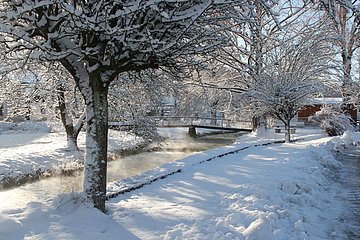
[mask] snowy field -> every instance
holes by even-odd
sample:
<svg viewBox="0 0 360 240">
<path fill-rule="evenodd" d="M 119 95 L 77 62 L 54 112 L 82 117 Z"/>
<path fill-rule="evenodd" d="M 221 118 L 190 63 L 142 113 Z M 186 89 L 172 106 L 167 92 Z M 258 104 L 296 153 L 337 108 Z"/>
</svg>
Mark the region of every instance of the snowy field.
<svg viewBox="0 0 360 240">
<path fill-rule="evenodd" d="M 9 123 L 2 123 L 0 129 L 0 182 L 7 178 L 16 179 L 28 174 L 51 173 L 57 173 L 68 170 L 78 169 L 83 167 L 83 151 L 77 152 L 67 150 L 66 145 L 66 133 L 60 132 L 57 125 L 55 133 L 52 128 L 56 128 L 43 123 L 21 123 L 17 124 Z M 133 135 L 122 132 L 109 130 L 109 153 L 116 151 L 133 149 L 144 143 L 142 139 Z M 81 132 L 78 139 L 78 144 L 80 149 L 84 149 L 85 139 L 85 132 Z"/>
<path fill-rule="evenodd" d="M 329 138 L 316 129 L 302 129 L 294 136 L 302 140 L 289 144 L 273 144 L 265 146 L 253 146 L 275 141 L 282 137 L 271 132 L 260 132 L 243 136 L 234 145 L 207 151 L 191 156 L 172 164 L 167 164 L 138 176 L 109 184 L 109 192 L 116 192 L 133 184 L 145 183 L 161 175 L 180 170 L 180 172 L 154 182 L 141 188 L 110 199 L 107 204 L 108 210 L 107 215 L 81 204 L 81 193 L 66 193 L 45 202 L 31 202 L 25 208 L 15 206 L 11 209 L 3 209 L 0 202 L 0 239 L 110 239 L 212 239 L 216 240 L 233 239 L 261 240 L 336 239 L 346 239 L 339 216 L 346 210 L 340 198 L 341 192 L 340 186 L 332 182 L 331 178 L 334 168 L 341 168 L 341 163 L 335 160 L 331 154 L 331 150 L 360 140 L 359 134 L 348 133 L 341 137 Z M 1 160 L 1 170 L 5 166 L 12 170 L 24 168 L 31 162 L 39 162 L 45 166 L 49 166 L 58 159 L 64 146 L 60 144 L 60 137 L 49 133 L 25 133 L 22 137 L 2 142 L 1 154 L 8 154 L 7 161 Z M 231 150 L 235 153 L 225 155 Z"/>
</svg>

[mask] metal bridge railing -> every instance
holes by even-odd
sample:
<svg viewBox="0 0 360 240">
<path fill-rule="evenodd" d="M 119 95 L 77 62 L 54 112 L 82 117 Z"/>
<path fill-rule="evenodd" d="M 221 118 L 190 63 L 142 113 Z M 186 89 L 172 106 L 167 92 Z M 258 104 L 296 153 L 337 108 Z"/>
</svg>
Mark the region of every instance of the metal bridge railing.
<svg viewBox="0 0 360 240">
<path fill-rule="evenodd" d="M 234 122 L 228 119 L 220 118 L 201 117 L 185 116 L 156 116 L 154 117 L 153 117 L 156 122 L 158 126 L 170 126 L 191 125 L 207 126 L 226 127 L 236 127 L 251 128 L 252 121 L 245 120 Z"/>
</svg>

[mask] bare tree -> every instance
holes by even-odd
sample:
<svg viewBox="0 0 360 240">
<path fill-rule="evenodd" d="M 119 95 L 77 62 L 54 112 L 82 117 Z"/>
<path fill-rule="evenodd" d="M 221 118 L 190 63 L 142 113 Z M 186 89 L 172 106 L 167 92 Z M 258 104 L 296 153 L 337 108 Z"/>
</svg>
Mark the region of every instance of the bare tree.
<svg viewBox="0 0 360 240">
<path fill-rule="evenodd" d="M 108 92 L 110 84 L 120 73 L 135 70 L 164 67 L 175 68 L 198 65 L 188 57 L 200 53 L 205 54 L 227 43 L 223 31 L 227 27 L 222 24 L 225 19 L 232 18 L 240 18 L 244 20 L 243 12 L 237 11 L 235 7 L 241 5 L 245 7 L 250 1 L 229 0 L 219 1 L 208 0 L 162 1 L 158 0 L 150 1 L 135 0 L 119 1 L 85 1 L 53 0 L 45 1 L 14 0 L 0 2 L 0 42 L 5 43 L 9 53 L 18 54 L 22 51 L 29 53 L 25 58 L 53 61 L 59 61 L 73 77 L 85 100 L 86 110 L 87 132 L 85 162 L 85 175 L 83 187 L 86 200 L 100 210 L 105 211 L 107 151 L 108 115 Z M 269 6 L 264 0 L 263 6 Z M 23 59 L 25 54 L 20 54 Z"/>
<path fill-rule="evenodd" d="M 285 141 L 290 143 L 290 121 L 296 115 L 300 105 L 306 98 L 312 95 L 320 93 L 325 81 L 327 80 L 333 66 L 334 52 L 330 50 L 329 39 L 326 29 L 321 29 L 321 24 L 317 24 L 316 31 L 314 25 L 307 26 L 299 32 L 289 30 L 278 35 L 276 47 L 264 56 L 264 66 L 260 74 L 256 77 L 257 85 L 246 93 L 250 97 L 251 101 L 255 101 L 257 106 L 256 111 L 261 114 L 268 114 L 274 116 L 283 122 L 285 126 Z"/>
<path fill-rule="evenodd" d="M 220 49 L 220 53 L 216 57 L 217 60 L 222 62 L 237 71 L 239 76 L 238 81 L 233 87 L 236 92 L 241 91 L 247 91 L 248 88 L 259 85 L 257 81 L 264 64 L 264 55 L 278 45 L 271 39 L 282 29 L 286 29 L 290 24 L 293 28 L 298 19 L 306 17 L 309 10 L 314 4 L 309 1 L 294 1 L 291 0 L 279 2 L 276 8 L 280 15 L 275 19 L 268 15 L 261 6 L 259 2 L 254 1 L 249 10 L 249 15 L 250 21 L 240 23 L 239 25 L 234 25 L 229 33 L 231 41 L 231 46 Z M 265 125 L 265 116 L 253 115 L 253 130 L 261 126 Z M 253 105 L 251 107 L 254 111 L 257 107 L 256 102 L 252 101 Z"/>
<path fill-rule="evenodd" d="M 329 1 L 320 1 L 322 7 L 326 10 L 327 16 L 331 23 L 332 23 L 331 28 L 336 36 L 334 39 L 334 44 L 340 49 L 340 53 L 342 61 L 342 78 L 341 91 L 343 96 L 344 102 L 344 109 L 346 110 L 349 106 L 350 100 L 353 93 L 352 67 L 354 59 L 353 58 L 356 52 L 360 46 L 359 36 L 360 32 L 360 16 L 358 10 L 359 9 L 355 7 L 360 3 L 356 0 L 354 1 L 342 0 L 344 1 L 331 0 Z"/>
</svg>

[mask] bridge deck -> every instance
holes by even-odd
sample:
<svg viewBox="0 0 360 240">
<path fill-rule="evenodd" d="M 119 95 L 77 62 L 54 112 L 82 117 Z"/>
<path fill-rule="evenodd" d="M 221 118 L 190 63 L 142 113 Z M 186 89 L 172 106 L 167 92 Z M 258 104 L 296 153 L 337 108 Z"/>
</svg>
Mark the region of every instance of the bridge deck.
<svg viewBox="0 0 360 240">
<path fill-rule="evenodd" d="M 249 128 L 242 128 L 232 127 L 214 126 L 206 125 L 188 124 L 172 124 L 170 125 L 160 125 L 156 127 L 163 128 L 171 128 L 182 127 L 186 128 L 191 127 L 199 128 L 212 129 L 222 130 L 237 131 L 245 131 L 250 132 L 253 130 Z"/>
</svg>

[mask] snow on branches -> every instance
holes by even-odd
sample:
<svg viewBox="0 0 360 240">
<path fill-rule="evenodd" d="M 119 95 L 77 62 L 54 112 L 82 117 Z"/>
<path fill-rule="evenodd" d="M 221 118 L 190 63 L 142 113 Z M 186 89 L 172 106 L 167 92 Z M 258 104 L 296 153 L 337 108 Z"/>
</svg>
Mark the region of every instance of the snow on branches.
<svg viewBox="0 0 360 240">
<path fill-rule="evenodd" d="M 247 21 L 247 11 L 243 11 L 253 2 L 249 0 L 148 0 L 81 1 L 69 0 L 11 0 L 9 1 L 0 1 L 0 44 L 5 46 L 6 52 L 23 59 L 47 60 L 60 62 L 74 79 L 84 98 L 86 107 L 87 132 L 84 189 L 87 200 L 100 210 L 105 211 L 106 172 L 107 163 L 108 99 L 109 84 L 121 73 L 163 67 L 175 69 L 180 69 L 185 66 L 194 66 L 199 59 L 192 56 L 197 55 L 204 55 L 228 43 L 226 31 L 231 23 Z M 261 0 L 261 6 L 269 13 L 270 1 Z"/>
<path fill-rule="evenodd" d="M 159 0 L 145 1 L 139 0 L 117 1 L 80 1 L 56 0 L 38 1 L 22 0 L 1 2 L 1 8 L 5 10 L 0 13 L 0 22 L 1 42 L 6 42 L 9 50 L 22 50 L 27 49 L 34 59 L 61 60 L 66 59 L 70 56 L 74 56 L 76 60 L 86 60 L 87 72 L 93 72 L 100 68 L 116 71 L 125 71 L 149 68 L 155 68 L 160 65 L 174 65 L 175 61 L 185 57 L 190 54 L 195 54 L 207 52 L 226 43 L 226 39 L 222 31 L 228 27 L 225 23 L 229 18 L 244 19 L 243 11 L 238 11 L 235 6 L 241 4 L 246 7 L 246 1 L 225 0 L 221 1 L 200 0 L 184 1 L 165 1 Z"/>
<path fill-rule="evenodd" d="M 282 121 L 285 125 L 286 133 L 286 141 L 290 142 L 290 122 L 292 118 L 296 116 L 299 106 L 307 98 L 317 93 L 319 93 L 324 83 L 330 75 L 334 53 L 329 46 L 327 32 L 321 28 L 314 30 L 313 26 L 310 28 L 305 28 L 298 32 L 289 31 L 280 35 L 275 40 L 277 46 L 264 56 L 264 66 L 261 70 L 259 75 L 255 76 L 256 80 L 254 84 L 247 93 L 255 110 L 258 115 L 270 115 L 275 117 Z"/>
</svg>

